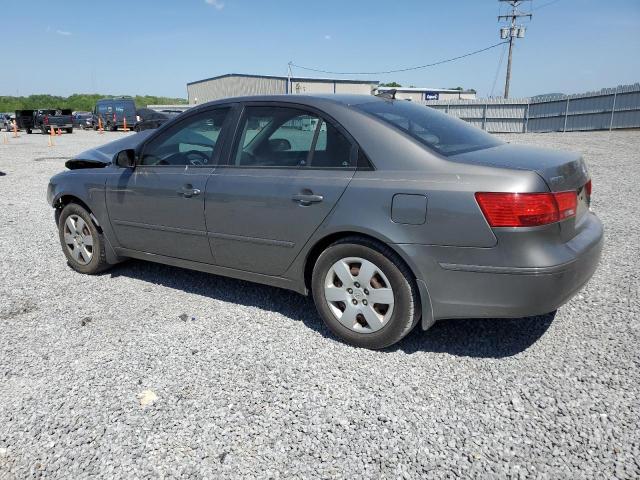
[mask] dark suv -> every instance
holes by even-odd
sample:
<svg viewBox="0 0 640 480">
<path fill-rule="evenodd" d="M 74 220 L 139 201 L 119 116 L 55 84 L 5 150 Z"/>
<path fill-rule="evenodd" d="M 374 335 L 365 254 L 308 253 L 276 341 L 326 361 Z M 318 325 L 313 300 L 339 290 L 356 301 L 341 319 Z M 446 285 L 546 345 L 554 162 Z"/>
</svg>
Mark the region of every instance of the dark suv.
<svg viewBox="0 0 640 480">
<path fill-rule="evenodd" d="M 98 100 L 93 112 L 93 128 L 96 129 L 99 127 L 99 118 L 104 129 L 110 131 L 114 131 L 120 128 L 124 128 L 126 118 L 126 124 L 128 128 L 133 128 L 136 122 L 136 108 L 134 100 L 130 97 L 119 97 L 115 98 Z"/>
</svg>

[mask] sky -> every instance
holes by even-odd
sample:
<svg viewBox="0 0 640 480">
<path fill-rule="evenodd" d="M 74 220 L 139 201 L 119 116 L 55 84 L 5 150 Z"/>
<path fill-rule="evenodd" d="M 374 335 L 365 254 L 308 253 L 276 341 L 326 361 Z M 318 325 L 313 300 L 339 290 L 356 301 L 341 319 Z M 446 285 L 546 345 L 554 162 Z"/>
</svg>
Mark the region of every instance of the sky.
<svg viewBox="0 0 640 480">
<path fill-rule="evenodd" d="M 422 65 L 465 54 L 500 42 L 497 14 L 506 12 L 506 6 L 495 0 L 385 0 L 128 0 L 88 1 L 0 0 L 3 44 L 0 55 L 0 95 L 96 93 L 133 95 L 143 94 L 186 98 L 186 83 L 227 73 L 252 73 L 286 76 L 288 63 L 341 72 L 377 72 Z M 640 0 L 531 0 L 523 3 L 522 10 L 533 10 L 533 20 L 527 23 L 526 37 L 516 41 L 513 57 L 511 98 L 548 93 L 578 93 L 640 81 Z M 401 73 L 339 76 L 309 72 L 293 67 L 293 75 L 341 78 L 359 78 L 426 87 L 461 87 L 477 89 L 479 96 L 502 95 L 506 65 L 505 45 L 440 66 Z"/>
</svg>

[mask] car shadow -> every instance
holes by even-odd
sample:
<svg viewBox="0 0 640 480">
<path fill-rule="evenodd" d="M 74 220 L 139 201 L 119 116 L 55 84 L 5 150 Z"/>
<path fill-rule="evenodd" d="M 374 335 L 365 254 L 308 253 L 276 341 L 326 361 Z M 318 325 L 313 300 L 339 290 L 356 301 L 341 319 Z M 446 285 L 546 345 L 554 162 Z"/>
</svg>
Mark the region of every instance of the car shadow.
<svg viewBox="0 0 640 480">
<path fill-rule="evenodd" d="M 399 343 L 388 348 L 387 351 L 402 351 L 406 353 L 413 353 L 421 351 L 428 351 L 436 353 L 446 353 L 454 356 L 484 358 L 502 358 L 514 356 L 526 350 L 542 337 L 551 325 L 557 312 L 552 312 L 544 315 L 520 318 L 451 319 L 438 321 L 426 333 L 418 326 L 406 337 Z"/>
<path fill-rule="evenodd" d="M 302 322 L 307 327 L 315 330 L 325 337 L 335 340 L 316 312 L 312 299 L 287 290 L 171 266 L 136 260 L 130 260 L 115 266 L 105 274 L 115 278 L 121 276 L 133 278 L 213 299 L 262 309 L 278 313 L 293 320 Z M 402 351 L 406 353 L 426 352 L 443 353 L 462 357 L 493 358 L 509 357 L 522 352 L 535 343 L 547 330 L 555 317 L 555 312 L 544 315 L 514 319 L 460 319 L 439 321 L 426 333 L 418 326 L 400 342 L 380 351 L 385 352 Z M 184 312 L 176 311 L 176 317 Z"/>
</svg>

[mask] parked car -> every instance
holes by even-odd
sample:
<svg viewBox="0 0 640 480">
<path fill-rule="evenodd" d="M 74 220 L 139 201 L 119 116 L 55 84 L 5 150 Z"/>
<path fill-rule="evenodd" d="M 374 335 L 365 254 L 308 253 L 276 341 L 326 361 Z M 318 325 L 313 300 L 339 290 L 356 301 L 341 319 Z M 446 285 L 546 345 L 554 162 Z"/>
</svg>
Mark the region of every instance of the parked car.
<svg viewBox="0 0 640 480">
<path fill-rule="evenodd" d="M 93 129 L 93 116 L 92 112 L 75 112 L 73 115 L 73 121 L 74 127 L 85 129 Z"/>
<path fill-rule="evenodd" d="M 507 144 L 458 119 L 411 102 L 365 96 L 330 96 L 243 97 L 199 105 L 161 126 L 85 152 L 65 163 L 70 170 L 53 176 L 48 187 L 48 202 L 54 207 L 61 245 L 69 265 L 78 272 L 93 274 L 129 257 L 158 262 L 281 287 L 313 296 L 317 310 L 329 329 L 347 343 L 370 348 L 384 348 L 402 339 L 419 321 L 425 330 L 438 319 L 530 316 L 552 312 L 569 300 L 589 280 L 597 267 L 603 243 L 603 227 L 590 208 L 591 180 L 581 155 Z"/>
<path fill-rule="evenodd" d="M 145 130 L 158 128 L 158 127 L 177 115 L 176 113 L 159 112 L 148 108 L 138 108 L 137 113 L 136 122 L 133 128 L 136 132 Z"/>
<path fill-rule="evenodd" d="M 13 130 L 13 126 L 15 119 L 15 115 L 10 113 L 1 113 L 0 116 L 0 128 L 6 130 L 4 131 L 8 132 Z"/>
<path fill-rule="evenodd" d="M 73 118 L 71 110 L 67 109 L 46 109 L 28 110 L 16 110 L 15 115 L 18 128 L 23 129 L 29 134 L 35 129 L 39 129 L 44 134 L 50 133 L 51 129 L 58 130 L 63 130 L 69 133 L 73 133 Z"/>
<path fill-rule="evenodd" d="M 18 130 L 25 130 L 29 134 L 31 134 L 34 127 L 35 111 L 33 110 L 15 110 L 15 118 L 16 126 Z"/>
<path fill-rule="evenodd" d="M 114 131 L 120 128 L 124 128 L 126 119 L 127 128 L 132 129 L 136 122 L 136 108 L 134 100 L 130 97 L 119 97 L 115 98 L 105 99 L 98 100 L 93 110 L 94 122 L 93 129 L 99 129 L 99 119 L 101 120 L 103 128 L 108 131 Z"/>
</svg>

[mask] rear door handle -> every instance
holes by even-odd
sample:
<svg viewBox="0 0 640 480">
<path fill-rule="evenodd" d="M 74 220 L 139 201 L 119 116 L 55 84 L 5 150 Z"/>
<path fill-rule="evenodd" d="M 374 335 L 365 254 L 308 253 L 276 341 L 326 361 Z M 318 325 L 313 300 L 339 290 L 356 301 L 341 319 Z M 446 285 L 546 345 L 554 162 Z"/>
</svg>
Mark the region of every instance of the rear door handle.
<svg viewBox="0 0 640 480">
<path fill-rule="evenodd" d="M 198 195 L 202 192 L 200 190 L 196 188 L 192 188 L 188 186 L 183 187 L 176 192 L 186 198 L 190 198 Z"/>
<path fill-rule="evenodd" d="M 303 206 L 308 206 L 314 203 L 318 203 L 323 201 L 323 195 L 307 194 L 297 194 L 292 196 L 292 200 L 297 202 Z"/>
</svg>

